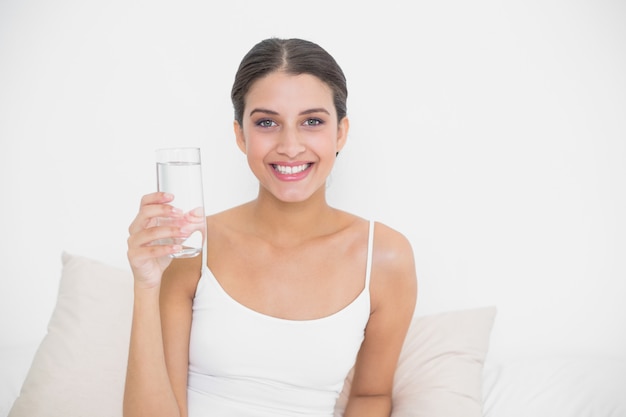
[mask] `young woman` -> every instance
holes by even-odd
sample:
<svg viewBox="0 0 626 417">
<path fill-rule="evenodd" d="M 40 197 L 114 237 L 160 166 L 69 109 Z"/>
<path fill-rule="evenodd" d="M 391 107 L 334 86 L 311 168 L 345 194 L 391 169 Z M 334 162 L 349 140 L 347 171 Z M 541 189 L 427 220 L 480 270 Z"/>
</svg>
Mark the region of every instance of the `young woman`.
<svg viewBox="0 0 626 417">
<path fill-rule="evenodd" d="M 415 306 L 417 285 L 412 248 L 406 238 L 395 230 L 332 207 L 326 202 L 326 181 L 347 138 L 349 124 L 346 115 L 347 88 L 343 73 L 333 58 L 317 44 L 298 39 L 267 39 L 254 46 L 240 64 L 231 93 L 235 111 L 234 131 L 237 143 L 259 183 L 258 197 L 253 201 L 207 217 L 207 257 L 173 260 L 168 256 L 180 248 L 152 243 L 157 239 L 185 235 L 190 230 L 155 225 L 157 217 L 179 216 L 169 204 L 173 197 L 159 192 L 144 196 L 137 216 L 129 228 L 128 257 L 134 276 L 134 311 L 124 403 L 124 417 L 151 416 L 283 417 L 306 416 L 331 417 L 348 371 L 356 368 L 345 417 L 390 416 L 394 371 Z"/>
</svg>

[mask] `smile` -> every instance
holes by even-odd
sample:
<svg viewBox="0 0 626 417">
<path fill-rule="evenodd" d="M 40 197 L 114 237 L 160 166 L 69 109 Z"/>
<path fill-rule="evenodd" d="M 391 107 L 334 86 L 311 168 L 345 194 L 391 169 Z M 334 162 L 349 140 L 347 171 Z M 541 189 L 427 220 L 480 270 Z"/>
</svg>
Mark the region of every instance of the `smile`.
<svg viewBox="0 0 626 417">
<path fill-rule="evenodd" d="M 304 171 L 312 165 L 311 163 L 306 163 L 301 165 L 293 166 L 287 166 L 275 164 L 272 164 L 273 169 L 279 173 L 285 175 L 292 175 L 297 174 Z"/>
</svg>

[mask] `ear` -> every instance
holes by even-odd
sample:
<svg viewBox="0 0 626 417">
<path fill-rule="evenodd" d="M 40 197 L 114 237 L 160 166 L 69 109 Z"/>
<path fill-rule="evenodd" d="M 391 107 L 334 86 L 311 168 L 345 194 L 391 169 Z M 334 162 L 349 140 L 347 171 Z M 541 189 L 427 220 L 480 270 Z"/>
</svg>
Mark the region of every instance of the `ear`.
<svg viewBox="0 0 626 417">
<path fill-rule="evenodd" d="M 338 124 L 337 147 L 337 152 L 341 151 L 345 144 L 346 143 L 349 129 L 349 119 L 345 116 Z"/>
<path fill-rule="evenodd" d="M 240 150 L 245 154 L 247 153 L 247 148 L 242 126 L 239 123 L 236 119 L 233 123 L 233 126 L 237 144 Z"/>
</svg>

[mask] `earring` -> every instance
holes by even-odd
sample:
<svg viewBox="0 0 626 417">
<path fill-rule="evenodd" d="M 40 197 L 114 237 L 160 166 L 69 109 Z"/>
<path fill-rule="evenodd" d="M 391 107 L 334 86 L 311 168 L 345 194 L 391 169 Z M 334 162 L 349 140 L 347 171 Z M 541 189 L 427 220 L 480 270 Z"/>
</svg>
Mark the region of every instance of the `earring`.
<svg viewBox="0 0 626 417">
<path fill-rule="evenodd" d="M 336 154 L 336 158 L 339 154 L 339 153 L 337 150 Z"/>
</svg>

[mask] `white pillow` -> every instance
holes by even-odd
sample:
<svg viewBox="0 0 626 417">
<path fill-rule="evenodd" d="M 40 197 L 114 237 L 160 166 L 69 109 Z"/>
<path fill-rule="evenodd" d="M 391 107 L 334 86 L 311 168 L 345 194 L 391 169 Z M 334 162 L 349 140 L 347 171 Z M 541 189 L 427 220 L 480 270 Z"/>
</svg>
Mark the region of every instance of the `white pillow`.
<svg viewBox="0 0 626 417">
<path fill-rule="evenodd" d="M 133 294 L 131 273 L 93 260 L 63 253 L 63 269 L 57 302 L 48 327 L 48 332 L 38 349 L 19 396 L 7 417 L 121 417 L 124 383 L 129 341 Z M 495 308 L 490 307 L 415 318 L 408 333 L 397 370 L 394 391 L 394 417 L 416 416 L 481 417 L 481 381 L 482 367 L 495 314 Z M 351 376 L 349 376 L 343 393 L 338 401 L 336 415 L 340 416 L 345 407 Z"/>
<path fill-rule="evenodd" d="M 88 259 L 64 253 L 62 257 L 63 267 L 57 302 L 48 326 L 48 331 L 37 351 L 20 393 L 10 412 L 8 417 L 113 417 L 122 415 L 122 402 L 132 314 L 133 280 L 131 273 Z"/>
<path fill-rule="evenodd" d="M 482 379 L 483 367 L 488 348 L 490 336 L 496 313 L 496 307 L 482 307 L 413 318 L 402 349 L 394 381 L 392 417 L 482 417 Z M 353 371 L 348 376 L 336 408 L 335 416 L 341 416 L 346 407 Z"/>
</svg>

